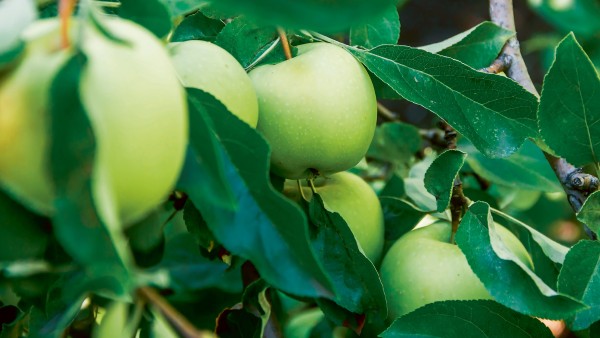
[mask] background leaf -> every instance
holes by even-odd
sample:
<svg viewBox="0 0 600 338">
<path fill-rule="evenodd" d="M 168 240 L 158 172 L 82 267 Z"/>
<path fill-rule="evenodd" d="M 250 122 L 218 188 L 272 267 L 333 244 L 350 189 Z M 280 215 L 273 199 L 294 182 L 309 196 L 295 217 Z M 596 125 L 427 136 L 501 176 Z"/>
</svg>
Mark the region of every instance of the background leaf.
<svg viewBox="0 0 600 338">
<path fill-rule="evenodd" d="M 214 42 L 219 33 L 225 25 L 221 20 L 214 19 L 206 17 L 203 13 L 198 11 L 194 14 L 188 16 L 178 25 L 170 39 L 171 42 L 178 42 L 190 40 L 200 40 Z"/>
<path fill-rule="evenodd" d="M 366 156 L 370 158 L 393 163 L 396 167 L 395 169 L 401 172 L 405 172 L 409 170 L 410 165 L 415 155 L 421 148 L 422 140 L 418 128 L 410 124 L 399 122 L 383 123 L 377 127 Z"/>
<path fill-rule="evenodd" d="M 462 167 L 467 156 L 464 152 L 457 150 L 447 150 L 438 156 L 431 164 L 425 173 L 424 184 L 428 192 L 435 196 L 437 204 L 437 211 L 440 212 L 444 211 L 449 205 L 452 192 L 454 186 L 454 182 L 459 172 Z"/>
<path fill-rule="evenodd" d="M 516 34 L 514 32 L 504 29 L 491 22 L 484 22 L 464 32 L 437 43 L 421 47 L 419 48 L 429 52 L 450 57 L 460 61 L 476 69 L 481 69 L 490 66 L 497 57 L 507 40 Z"/>
<path fill-rule="evenodd" d="M 538 320 L 514 311 L 490 300 L 479 300 L 475 301 L 446 301 L 429 304 L 395 320 L 393 324 L 380 336 L 384 338 L 409 337 L 478 338 L 483 337 L 490 338 L 519 337 L 528 338 L 532 337 L 547 338 L 553 337 L 549 329 Z"/>
<path fill-rule="evenodd" d="M 577 313 L 574 317 L 568 320 L 569 327 L 573 330 L 582 330 L 587 328 L 595 322 L 600 320 L 600 243 L 588 240 L 579 242 L 573 246 L 567 255 L 560 273 L 558 283 L 558 290 L 575 298 L 580 300 L 590 308 Z"/>
<path fill-rule="evenodd" d="M 233 115 L 217 100 L 209 94 L 197 89 L 188 89 L 188 96 L 192 97 L 197 109 L 190 114 L 200 114 L 211 128 L 209 132 L 220 141 L 217 149 L 221 154 L 224 166 L 222 171 L 235 197 L 237 207 L 232 210 L 209 202 L 210 196 L 205 196 L 197 189 L 187 190 L 185 185 L 179 186 L 188 194 L 204 218 L 216 238 L 231 252 L 251 261 L 256 266 L 262 277 L 272 285 L 291 294 L 310 297 L 331 296 L 329 280 L 324 274 L 316 260 L 309 245 L 306 220 L 298 208 L 273 189 L 268 178 L 268 144 L 257 132 Z M 205 130 L 191 128 L 191 138 Z"/>
<path fill-rule="evenodd" d="M 456 241 L 459 247 L 466 257 L 470 266 L 496 301 L 520 313 L 551 319 L 560 319 L 573 315 L 576 311 L 580 310 L 585 306 L 567 296 L 559 294 L 544 284 L 541 279 L 533 281 L 532 275 L 512 261 L 500 258 L 493 247 L 489 229 L 493 224 L 488 205 L 482 202 L 476 202 L 469 209 L 463 218 L 456 234 Z"/>
<path fill-rule="evenodd" d="M 549 0 L 541 0 L 539 1 L 530 1 L 531 8 L 543 17 L 550 23 L 565 33 L 572 31 L 579 36 L 588 38 L 594 36 L 600 29 L 600 4 L 595 0 L 588 0 L 566 1 L 562 2 Z"/>
<path fill-rule="evenodd" d="M 557 47 L 555 60 L 545 78 L 541 95 L 538 115 L 540 132 L 546 144 L 557 154 L 576 166 L 580 166 L 592 163 L 598 163 L 599 159 L 597 155 L 600 151 L 600 120 L 600 79 L 593 65 L 573 35 L 569 34 Z"/>
<path fill-rule="evenodd" d="M 366 22 L 351 28 L 349 37 L 351 45 L 356 45 L 364 47 L 368 49 L 384 44 L 396 44 L 400 35 L 400 22 L 397 8 L 394 4 L 390 4 L 381 14 L 381 16 L 372 18 L 369 22 Z"/>
<path fill-rule="evenodd" d="M 121 4 L 118 10 L 119 16 L 135 22 L 139 24 L 147 29 L 159 38 L 165 37 L 170 31 L 172 27 L 171 16 L 166 6 L 159 0 L 120 0 Z"/>
<path fill-rule="evenodd" d="M 537 99 L 523 88 L 511 80 L 500 76 L 478 72 L 457 61 L 410 47 L 385 45 L 368 51 L 346 48 L 376 76 L 409 101 L 423 106 L 439 116 L 472 142 L 478 150 L 491 157 L 505 157 L 515 152 L 527 137 L 537 137 L 536 115 Z"/>
<path fill-rule="evenodd" d="M 398 239 L 403 235 L 413 229 L 426 214 L 411 204 L 398 198 L 392 197 L 381 197 L 380 200 L 383 212 L 384 212 L 385 228 L 385 235 L 384 253 Z"/>
<path fill-rule="evenodd" d="M 483 178 L 493 183 L 513 188 L 550 192 L 561 192 L 562 188 L 552 169 L 545 158 L 541 150 L 532 142 L 528 140 L 524 142 L 523 146 L 515 153 L 506 158 L 490 158 L 477 151 L 474 146 L 466 141 L 460 140 L 459 145 L 460 149 L 468 153 L 466 160 L 470 168 Z"/>
</svg>

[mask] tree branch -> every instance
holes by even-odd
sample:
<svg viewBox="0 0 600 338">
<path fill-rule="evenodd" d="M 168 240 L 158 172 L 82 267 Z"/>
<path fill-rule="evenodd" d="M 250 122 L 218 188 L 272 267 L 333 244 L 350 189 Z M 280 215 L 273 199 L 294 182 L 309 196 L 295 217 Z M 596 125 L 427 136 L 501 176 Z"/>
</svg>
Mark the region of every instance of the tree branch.
<svg viewBox="0 0 600 338">
<path fill-rule="evenodd" d="M 586 174 L 563 159 L 544 152 L 545 157 L 555 173 L 568 197 L 568 201 L 575 212 L 579 212 L 589 193 L 598 188 L 598 179 L 592 175 Z M 514 80 L 538 98 L 540 97 L 530 77 L 526 66 L 520 51 L 519 43 L 515 34 L 506 44 L 503 49 L 501 56 L 506 55 L 511 58 L 511 62 L 507 70 L 507 76 Z M 512 0 L 490 0 L 490 16 L 492 21 L 501 27 L 512 31 L 516 31 Z M 596 234 L 584 224 L 584 229 L 590 238 L 596 239 Z"/>
</svg>

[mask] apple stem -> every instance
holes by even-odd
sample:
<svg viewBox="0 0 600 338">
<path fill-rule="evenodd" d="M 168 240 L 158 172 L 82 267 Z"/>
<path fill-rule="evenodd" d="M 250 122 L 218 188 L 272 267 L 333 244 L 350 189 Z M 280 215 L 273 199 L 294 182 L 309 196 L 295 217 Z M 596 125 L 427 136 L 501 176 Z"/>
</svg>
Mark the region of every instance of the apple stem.
<svg viewBox="0 0 600 338">
<path fill-rule="evenodd" d="M 301 182 L 300 180 L 296 180 L 298 189 L 301 196 L 303 200 L 308 201 L 307 197 L 304 194 L 302 187 Z"/>
<path fill-rule="evenodd" d="M 77 0 L 59 0 L 58 8 L 60 20 L 61 40 L 61 48 L 65 49 L 70 46 L 69 35 L 69 29 L 70 19 L 74 11 Z"/>
<path fill-rule="evenodd" d="M 292 55 L 289 42 L 287 36 L 285 32 L 282 28 L 277 28 L 277 31 L 281 40 L 284 53 L 287 60 L 292 59 Z"/>
<path fill-rule="evenodd" d="M 316 194 L 317 193 L 316 188 L 313 181 L 313 178 L 310 178 L 306 180 L 308 181 L 308 182 L 313 194 Z"/>
</svg>

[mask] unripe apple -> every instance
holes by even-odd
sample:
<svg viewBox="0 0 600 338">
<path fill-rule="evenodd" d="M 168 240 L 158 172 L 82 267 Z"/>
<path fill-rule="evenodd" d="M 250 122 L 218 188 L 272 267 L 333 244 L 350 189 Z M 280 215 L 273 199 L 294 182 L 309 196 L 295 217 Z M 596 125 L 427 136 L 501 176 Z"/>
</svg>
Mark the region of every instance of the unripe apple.
<svg viewBox="0 0 600 338">
<path fill-rule="evenodd" d="M 363 66 L 342 48 L 326 43 L 311 43 L 298 46 L 298 55 L 292 59 L 273 65 L 266 65 L 258 67 L 249 73 L 256 89 L 259 103 L 259 119 L 257 128 L 264 136 L 272 147 L 271 170 L 277 175 L 291 179 L 306 178 L 317 173 L 325 176 L 349 169 L 360 161 L 366 152 L 373 137 L 377 119 L 375 91 L 369 77 Z"/>
<path fill-rule="evenodd" d="M 447 222 L 439 222 L 431 225 L 413 230 L 397 240 L 386 254 L 381 265 L 380 272 L 382 281 L 387 298 L 389 314 L 388 319 L 392 320 L 427 304 L 438 301 L 453 300 L 493 299 L 479 279 L 472 271 L 464 255 L 457 245 L 449 243 L 451 232 L 451 224 Z M 509 249 L 517 256 L 520 261 L 532 268 L 533 264 L 530 256 L 520 241 L 508 230 L 496 223 L 496 228 L 500 236 Z"/>
<path fill-rule="evenodd" d="M 89 117 L 96 139 L 96 151 L 92 175 L 92 195 L 102 220 L 111 224 L 129 223 L 139 219 L 163 200 L 173 187 L 182 166 L 187 139 L 187 115 L 185 93 L 178 79 L 166 49 L 151 33 L 132 22 L 117 18 L 105 18 L 101 23 L 109 32 L 127 43 L 117 42 L 106 37 L 92 24 L 87 23 L 83 26 L 73 19 L 71 36 L 76 39 L 76 32 L 81 32 L 81 47 L 88 59 L 81 75 L 79 92 L 82 103 Z M 73 49 L 61 49 L 58 18 L 36 21 L 26 31 L 23 37 L 27 44 L 24 57 L 16 69 L 0 83 L 0 185 L 32 209 L 47 214 L 52 214 L 54 194 L 50 179 L 48 158 L 50 139 L 48 123 L 50 85 L 58 71 L 73 54 Z"/>
<path fill-rule="evenodd" d="M 222 48 L 212 43 L 198 40 L 192 40 L 170 44 L 170 51 L 180 80 L 184 86 L 200 89 L 213 95 L 227 107 L 229 111 L 251 126 L 255 128 L 258 120 L 258 103 L 254 86 L 244 69 L 235 58 Z"/>
<path fill-rule="evenodd" d="M 348 172 L 340 172 L 327 177 L 318 177 L 313 183 L 317 192 L 323 200 L 325 208 L 329 211 L 339 213 L 346 222 L 364 253 L 373 263 L 377 264 L 383 248 L 384 240 L 384 217 L 380 202 L 374 191 L 363 179 L 356 175 Z M 306 183 L 302 183 L 302 195 L 298 188 L 297 181 L 287 180 L 284 186 L 284 194 L 297 202 L 304 196 L 309 200 L 312 199 L 312 190 Z"/>
</svg>

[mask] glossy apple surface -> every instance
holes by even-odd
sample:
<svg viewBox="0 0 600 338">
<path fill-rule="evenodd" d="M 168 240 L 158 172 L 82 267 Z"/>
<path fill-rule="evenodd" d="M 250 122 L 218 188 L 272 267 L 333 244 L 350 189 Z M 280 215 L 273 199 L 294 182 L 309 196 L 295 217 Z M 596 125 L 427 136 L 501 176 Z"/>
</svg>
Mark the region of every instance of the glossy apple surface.
<svg viewBox="0 0 600 338">
<path fill-rule="evenodd" d="M 255 86 L 259 103 L 259 119 L 257 128 L 268 141 L 272 149 L 271 170 L 278 175 L 290 179 L 307 178 L 312 172 L 327 176 L 336 172 L 347 170 L 359 162 L 366 152 L 373 137 L 377 119 L 375 93 L 369 77 L 364 67 L 342 48 L 326 43 L 310 43 L 298 47 L 298 56 L 275 65 L 263 65 L 248 73 Z"/>
<path fill-rule="evenodd" d="M 388 319 L 392 320 L 429 303 L 446 300 L 459 300 L 492 299 L 489 293 L 471 269 L 464 255 L 457 246 L 449 243 L 451 231 L 451 224 L 447 222 L 439 222 L 425 227 L 413 230 L 399 239 L 390 249 L 384 257 L 380 270 L 381 277 L 388 302 L 389 315 Z M 533 263 L 527 251 L 517 238 L 508 230 L 496 223 L 496 229 L 505 243 L 517 256 L 524 263 L 532 267 Z"/>
<path fill-rule="evenodd" d="M 258 103 L 256 93 L 252 82 L 243 68 L 235 58 L 222 48 L 210 42 L 194 40 L 170 44 L 170 50 L 179 78 L 184 86 L 203 90 L 213 95 L 227 107 L 229 111 L 251 126 L 255 128 L 258 120 Z"/>
<path fill-rule="evenodd" d="M 348 172 L 340 172 L 327 177 L 320 177 L 314 180 L 316 190 L 323 200 L 326 210 L 339 213 L 349 226 L 366 257 L 376 264 L 380 258 L 384 242 L 384 217 L 378 197 L 373 190 L 363 179 L 356 175 Z M 297 181 L 287 180 L 284 187 L 284 194 L 294 200 L 298 201 L 302 198 L 297 185 Z M 312 189 L 302 182 L 302 194 L 310 200 L 312 196 Z"/>
<path fill-rule="evenodd" d="M 92 25 L 81 26 L 73 19 L 71 32 L 74 39 L 76 30 L 82 32 L 81 47 L 88 59 L 81 76 L 79 92 L 82 103 L 90 119 L 96 137 L 96 154 L 92 175 L 92 191 L 95 204 L 103 220 L 110 224 L 129 223 L 139 219 L 167 197 L 180 172 L 187 142 L 187 113 L 185 95 L 166 49 L 151 33 L 130 21 L 105 18 L 102 22 L 106 29 L 128 43 L 119 43 L 105 37 Z M 61 67 L 73 55 L 73 50 L 60 48 L 58 19 L 48 19 L 35 22 L 24 33 L 27 49 L 21 62 L 0 84 L 0 185 L 32 209 L 48 214 L 52 213 L 54 193 L 51 184 L 47 159 L 51 137 L 48 133 L 49 91 L 53 78 Z"/>
</svg>

